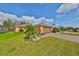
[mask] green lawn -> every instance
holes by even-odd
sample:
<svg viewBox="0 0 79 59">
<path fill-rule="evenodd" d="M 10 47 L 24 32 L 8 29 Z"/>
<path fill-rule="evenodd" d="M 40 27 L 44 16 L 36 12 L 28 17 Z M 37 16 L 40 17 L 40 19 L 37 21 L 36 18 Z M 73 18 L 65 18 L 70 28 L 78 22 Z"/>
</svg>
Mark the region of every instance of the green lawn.
<svg viewBox="0 0 79 59">
<path fill-rule="evenodd" d="M 72 35 L 79 36 L 79 32 L 64 32 L 64 34 Z"/>
<path fill-rule="evenodd" d="M 8 56 L 6 55 L 11 56 L 20 56 L 21 54 L 21 56 L 25 55 L 29 56 L 27 55 L 34 56 L 57 56 L 62 55 L 63 56 L 67 55 L 70 56 L 68 55 L 75 56 L 79 56 L 79 43 L 75 43 L 73 42 L 67 41 L 60 39 L 52 37 L 47 37 L 43 38 L 40 40 L 32 42 L 30 41 L 24 41 L 25 34 L 21 33 L 7 32 L 9 33 L 6 33 L 0 34 L 0 55 L 5 56 L 5 55 Z"/>
</svg>

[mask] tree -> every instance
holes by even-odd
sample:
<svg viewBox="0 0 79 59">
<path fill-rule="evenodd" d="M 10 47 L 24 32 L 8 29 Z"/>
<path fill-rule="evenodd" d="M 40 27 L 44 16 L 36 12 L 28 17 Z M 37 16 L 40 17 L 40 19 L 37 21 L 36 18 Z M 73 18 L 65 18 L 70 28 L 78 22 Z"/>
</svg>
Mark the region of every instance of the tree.
<svg viewBox="0 0 79 59">
<path fill-rule="evenodd" d="M 77 28 L 73 28 L 73 32 L 78 32 L 78 29 Z"/>
<path fill-rule="evenodd" d="M 67 31 L 67 28 L 62 26 L 60 26 L 60 31 Z"/>
<path fill-rule="evenodd" d="M 32 24 L 28 24 L 27 26 L 26 24 L 26 29 L 28 30 L 25 31 L 26 37 L 24 38 L 28 39 L 33 40 L 33 39 L 35 35 L 35 30 L 33 25 Z"/>
<path fill-rule="evenodd" d="M 25 24 L 25 21 L 20 21 L 20 24 Z"/>
<path fill-rule="evenodd" d="M 11 29 L 13 26 L 13 24 L 11 20 L 9 18 L 8 20 L 3 22 L 3 26 L 7 27 L 9 31 L 10 29 L 11 31 Z"/>
</svg>

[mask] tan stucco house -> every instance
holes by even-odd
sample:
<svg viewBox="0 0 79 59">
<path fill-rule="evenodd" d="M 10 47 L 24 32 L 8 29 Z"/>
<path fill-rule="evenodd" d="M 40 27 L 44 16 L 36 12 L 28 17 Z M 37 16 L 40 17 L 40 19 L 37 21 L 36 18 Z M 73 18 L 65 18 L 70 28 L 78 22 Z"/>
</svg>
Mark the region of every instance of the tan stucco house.
<svg viewBox="0 0 79 59">
<path fill-rule="evenodd" d="M 10 30 L 6 27 L 2 25 L 0 25 L 0 31 L 8 31 Z"/>
<path fill-rule="evenodd" d="M 39 25 L 34 25 L 36 33 L 38 34 L 42 34 L 52 32 L 53 31 L 53 27 L 51 26 L 38 24 Z M 23 31 L 23 33 L 26 29 L 25 26 L 27 25 L 23 24 L 25 25 L 16 25 L 15 28 L 15 32 Z"/>
<path fill-rule="evenodd" d="M 26 24 L 22 24 L 24 25 L 15 25 L 15 32 L 21 32 L 19 31 L 25 32 L 26 29 L 25 28 Z"/>
<path fill-rule="evenodd" d="M 51 26 L 38 24 L 39 25 L 35 25 L 35 29 L 38 34 L 42 34 L 52 32 L 53 31 L 53 27 Z"/>
</svg>

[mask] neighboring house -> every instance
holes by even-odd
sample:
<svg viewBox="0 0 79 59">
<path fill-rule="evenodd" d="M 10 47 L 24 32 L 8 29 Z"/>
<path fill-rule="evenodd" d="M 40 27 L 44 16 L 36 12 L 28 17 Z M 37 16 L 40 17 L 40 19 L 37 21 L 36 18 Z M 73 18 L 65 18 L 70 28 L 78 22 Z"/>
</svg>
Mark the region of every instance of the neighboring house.
<svg viewBox="0 0 79 59">
<path fill-rule="evenodd" d="M 42 25 L 38 24 L 39 25 L 34 25 L 36 33 L 38 34 L 42 34 L 52 32 L 53 31 L 53 27 L 51 26 L 46 25 Z M 24 24 L 22 25 L 16 25 L 15 28 L 15 32 L 18 32 L 23 31 L 23 33 L 26 29 L 25 26 L 27 25 Z"/>
<path fill-rule="evenodd" d="M 35 29 L 37 34 L 40 34 L 49 33 L 53 31 L 53 27 L 51 26 L 38 24 L 39 25 L 35 25 Z"/>
<path fill-rule="evenodd" d="M 26 28 L 25 29 L 26 24 L 22 24 L 24 25 L 15 25 L 15 32 L 21 32 L 19 31 L 25 32 Z"/>
<path fill-rule="evenodd" d="M 0 32 L 7 31 L 8 31 L 8 28 L 4 26 L 0 25 Z"/>
</svg>

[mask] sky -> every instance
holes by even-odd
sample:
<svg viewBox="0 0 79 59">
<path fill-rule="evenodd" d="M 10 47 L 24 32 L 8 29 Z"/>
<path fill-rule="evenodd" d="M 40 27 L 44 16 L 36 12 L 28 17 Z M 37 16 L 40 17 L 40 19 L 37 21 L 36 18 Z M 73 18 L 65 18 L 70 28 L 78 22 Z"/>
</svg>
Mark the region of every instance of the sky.
<svg viewBox="0 0 79 59">
<path fill-rule="evenodd" d="M 57 24 L 55 25 L 66 26 L 79 27 L 79 4 L 75 3 L 77 4 L 73 3 L 74 4 L 63 3 L 36 3 L 38 4 L 34 3 L 0 3 L 0 23 L 7 19 L 9 19 L 9 18 L 13 20 L 15 19 L 20 20 L 24 20 L 25 19 L 34 24 L 37 24 L 42 22 L 43 20 L 43 23 L 50 25 Z"/>
</svg>

